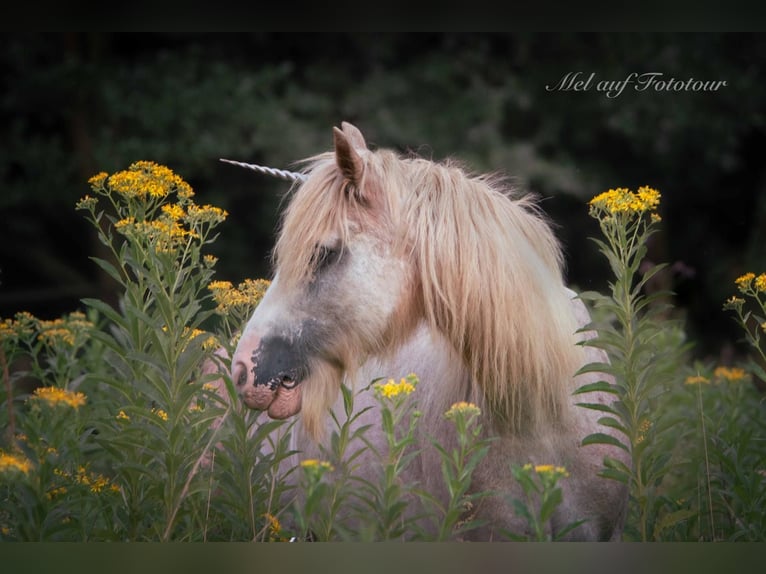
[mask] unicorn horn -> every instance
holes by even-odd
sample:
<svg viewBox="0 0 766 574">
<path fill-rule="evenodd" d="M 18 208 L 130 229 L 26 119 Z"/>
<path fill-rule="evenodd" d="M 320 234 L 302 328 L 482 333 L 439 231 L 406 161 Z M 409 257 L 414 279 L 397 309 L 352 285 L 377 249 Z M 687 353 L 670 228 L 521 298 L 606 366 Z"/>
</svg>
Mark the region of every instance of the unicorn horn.
<svg viewBox="0 0 766 574">
<path fill-rule="evenodd" d="M 220 158 L 220 161 L 231 164 L 265 174 L 291 181 L 303 182 L 307 179 L 306 175 L 296 172 L 273 168 L 231 160 Z"/>
</svg>

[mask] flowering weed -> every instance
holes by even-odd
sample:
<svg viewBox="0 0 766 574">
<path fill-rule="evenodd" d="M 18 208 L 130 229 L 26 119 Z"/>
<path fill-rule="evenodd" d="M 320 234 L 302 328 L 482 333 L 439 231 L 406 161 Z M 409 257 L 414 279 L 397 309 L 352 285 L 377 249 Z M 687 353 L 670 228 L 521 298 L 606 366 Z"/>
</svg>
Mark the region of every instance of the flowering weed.
<svg viewBox="0 0 766 574">
<path fill-rule="evenodd" d="M 193 189 L 169 168 L 150 162 L 137 162 L 124 171 L 91 177 L 90 193 L 77 202 L 109 255 L 94 261 L 120 286 L 117 306 L 87 298 L 84 309 L 47 321 L 22 312 L 0 322 L 0 426 L 0 540 L 115 541 L 458 540 L 483 524 L 473 518 L 473 508 L 492 492 L 471 492 L 472 475 L 493 444 L 480 422 L 480 408 L 469 402 L 454 403 L 440 421 L 451 433 L 442 443 L 429 437 L 421 426 L 416 376 L 376 381 L 356 392 L 342 385 L 343 410 L 331 414 L 333 426 L 328 446 L 311 456 L 291 450 L 292 423 L 261 418 L 241 404 L 228 373 L 238 334 L 268 288 L 268 280 L 245 280 L 237 285 L 215 278 L 216 257 L 204 253 L 228 214 L 218 207 L 195 204 Z M 604 372 L 614 379 L 583 386 L 578 395 L 600 390 L 615 397 L 614 405 L 581 403 L 602 413 L 601 423 L 618 434 L 597 433 L 586 438 L 584 444 L 608 443 L 626 451 L 629 463 L 605 458 L 601 475 L 628 484 L 631 496 L 625 536 L 626 540 L 763 540 L 766 536 L 766 431 L 764 403 L 752 381 L 766 380 L 766 274 L 747 273 L 734 282 L 739 293 L 724 304 L 741 326 L 756 359 L 742 366 L 685 363 L 683 330 L 658 314 L 660 294 L 647 295 L 643 287 L 662 267 L 639 274 L 648 239 L 657 227 L 660 193 L 644 186 L 635 192 L 620 187 L 594 197 L 588 206 L 604 237 L 595 240 L 614 272 L 609 294 L 582 294 L 595 308 L 597 337 L 586 342 L 606 351 L 611 362 L 589 365 L 584 371 Z M 506 531 L 508 539 L 550 540 L 550 518 L 562 500 L 566 469 L 548 465 L 517 464 L 510 468 L 524 495 L 510 502 L 528 526 L 526 535 Z M 448 495 L 443 501 L 409 478 L 411 467 L 421 456 L 438 457 L 442 476 L 430 478 Z M 375 408 L 355 409 L 355 396 L 372 392 Z M 373 447 L 368 433 L 383 432 L 384 448 Z M 557 534 L 562 535 L 581 524 L 577 520 Z"/>
</svg>

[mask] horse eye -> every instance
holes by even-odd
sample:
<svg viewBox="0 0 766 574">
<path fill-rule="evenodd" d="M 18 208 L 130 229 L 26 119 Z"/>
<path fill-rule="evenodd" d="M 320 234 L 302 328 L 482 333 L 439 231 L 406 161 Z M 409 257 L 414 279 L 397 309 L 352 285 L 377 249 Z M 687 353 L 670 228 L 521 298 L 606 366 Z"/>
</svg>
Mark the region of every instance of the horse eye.
<svg viewBox="0 0 766 574">
<path fill-rule="evenodd" d="M 326 268 L 336 262 L 340 256 L 340 250 L 339 248 L 323 246 L 319 245 L 316 249 L 313 257 L 314 263 L 318 271 Z"/>
</svg>

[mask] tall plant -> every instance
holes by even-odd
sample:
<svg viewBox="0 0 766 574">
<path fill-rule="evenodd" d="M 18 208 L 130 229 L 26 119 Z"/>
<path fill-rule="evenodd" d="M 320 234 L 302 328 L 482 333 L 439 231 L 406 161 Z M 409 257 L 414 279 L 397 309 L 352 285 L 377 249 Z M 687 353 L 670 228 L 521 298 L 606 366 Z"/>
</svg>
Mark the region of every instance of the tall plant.
<svg viewBox="0 0 766 574">
<path fill-rule="evenodd" d="M 685 517 L 683 513 L 672 515 L 664 511 L 664 501 L 657 489 L 670 468 L 670 445 L 667 432 L 676 421 L 664 415 L 658 407 L 660 398 L 673 374 L 671 367 L 680 360 L 681 347 L 668 340 L 665 326 L 658 321 L 658 312 L 666 310 L 660 299 L 667 295 L 663 292 L 647 293 L 647 284 L 665 266 L 653 265 L 642 271 L 648 241 L 660 219 L 656 211 L 660 201 L 660 193 L 649 187 L 641 187 L 635 193 L 625 188 L 611 189 L 593 198 L 589 203 L 590 215 L 598 221 L 603 238 L 594 239 L 610 266 L 613 275 L 608 294 L 584 293 L 582 297 L 593 302 L 597 314 L 610 318 L 586 328 L 597 330 L 597 335 L 584 344 L 605 350 L 610 362 L 587 365 L 581 372 L 601 372 L 612 376 L 615 382 L 603 381 L 583 386 L 577 392 L 581 394 L 597 391 L 609 393 L 615 398 L 612 404 L 580 403 L 584 407 L 604 413 L 599 423 L 620 432 L 621 438 L 605 433 L 594 433 L 584 439 L 583 444 L 602 443 L 616 446 L 628 452 L 629 463 L 606 456 L 602 476 L 623 482 L 629 486 L 628 524 L 627 535 L 645 541 L 657 538 L 662 529 Z"/>
</svg>

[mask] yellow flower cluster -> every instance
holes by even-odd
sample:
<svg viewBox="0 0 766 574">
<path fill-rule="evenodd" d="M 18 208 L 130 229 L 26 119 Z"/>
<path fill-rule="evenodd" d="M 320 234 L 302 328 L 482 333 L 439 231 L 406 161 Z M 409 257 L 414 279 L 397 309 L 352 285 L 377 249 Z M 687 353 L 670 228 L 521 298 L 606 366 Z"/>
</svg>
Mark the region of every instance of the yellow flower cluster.
<svg viewBox="0 0 766 574">
<path fill-rule="evenodd" d="M 401 379 L 398 383 L 392 378 L 385 383 L 377 383 L 372 387 L 378 395 L 384 398 L 393 398 L 402 395 L 407 396 L 413 392 L 417 383 L 417 378 L 413 375 Z"/>
<path fill-rule="evenodd" d="M 766 273 L 762 273 L 757 276 L 753 272 L 748 272 L 736 279 L 735 282 L 740 292 L 753 294 L 756 293 L 762 293 L 766 292 Z"/>
<path fill-rule="evenodd" d="M 549 476 L 562 477 L 568 477 L 569 474 L 565 467 L 548 464 L 538 465 L 533 466 L 529 463 L 524 465 L 523 469 L 529 471 L 534 470 L 537 474 Z"/>
<path fill-rule="evenodd" d="M 270 284 L 269 280 L 260 279 L 254 280 L 250 279 L 246 279 L 235 288 L 231 282 L 227 281 L 214 281 L 209 284 L 208 288 L 212 293 L 213 299 L 217 306 L 216 309 L 219 314 L 229 314 L 232 310 L 251 309 L 259 304 L 266 292 Z"/>
<path fill-rule="evenodd" d="M 724 379 L 730 382 L 735 382 L 743 379 L 748 375 L 744 369 L 737 367 L 732 367 L 718 366 L 714 371 L 714 377 L 720 379 Z"/>
<path fill-rule="evenodd" d="M 747 373 L 744 369 L 737 367 L 732 367 L 718 366 L 713 373 L 713 381 L 717 383 L 724 380 L 730 382 L 736 382 L 742 380 L 747 377 Z M 711 383 L 710 379 L 702 375 L 694 375 L 688 376 L 685 380 L 685 385 L 706 384 L 710 384 Z"/>
<path fill-rule="evenodd" d="M 74 347 L 78 340 L 78 336 L 91 330 L 94 326 L 92 322 L 88 321 L 83 313 L 79 312 L 74 312 L 65 317 L 47 321 L 38 321 L 38 327 L 40 331 L 37 339 L 48 345 L 53 346 L 60 344 L 67 346 Z"/>
<path fill-rule="evenodd" d="M 61 487 L 56 487 L 49 490 L 46 494 L 46 498 L 52 500 L 58 497 L 65 495 L 68 491 L 67 486 L 59 486 Z"/>
<path fill-rule="evenodd" d="M 636 438 L 636 443 L 641 443 L 646 439 L 646 434 L 652 426 L 652 422 L 648 419 L 644 418 L 640 423 L 638 427 L 639 434 Z"/>
<path fill-rule="evenodd" d="M 184 347 L 185 350 L 187 344 L 198 337 L 207 335 L 202 344 L 203 350 L 210 350 L 217 349 L 220 345 L 215 335 L 210 334 L 203 330 L 197 328 L 191 329 L 185 326 L 181 337 L 187 341 Z M 167 326 L 163 326 L 162 330 L 167 332 Z"/>
<path fill-rule="evenodd" d="M 688 376 L 685 380 L 684 384 L 688 385 L 701 384 L 708 384 L 710 383 L 709 379 L 701 375 L 691 375 L 693 376 Z"/>
<path fill-rule="evenodd" d="M 166 411 L 162 409 L 157 409 L 153 408 L 151 412 L 155 414 L 161 419 L 164 421 L 168 421 L 168 415 Z"/>
<path fill-rule="evenodd" d="M 590 200 L 589 204 L 592 210 L 599 211 L 612 215 L 620 213 L 631 214 L 637 214 L 655 211 L 659 205 L 661 196 L 657 190 L 647 186 L 641 186 L 636 193 L 626 188 L 621 188 L 611 189 L 596 196 Z"/>
<path fill-rule="evenodd" d="M 73 312 L 66 316 L 53 320 L 40 320 L 27 312 L 18 312 L 13 319 L 0 319 L 0 341 L 9 340 L 17 340 L 24 337 L 36 335 L 37 340 L 49 346 L 62 345 L 72 347 L 84 341 L 83 335 L 88 333 L 94 326 L 92 322 L 87 320 L 84 314 L 80 312 Z"/>
<path fill-rule="evenodd" d="M 34 394 L 30 399 L 44 402 L 51 406 L 55 407 L 59 405 L 64 405 L 76 409 L 82 406 L 86 403 L 86 396 L 80 392 L 74 392 L 56 387 L 39 387 L 34 390 Z"/>
<path fill-rule="evenodd" d="M 209 205 L 197 206 L 192 199 L 194 193 L 188 183 L 167 167 L 148 161 L 140 161 L 133 164 L 126 170 L 109 175 L 103 172 L 90 178 L 89 182 L 94 192 L 109 199 L 117 213 L 115 228 L 119 233 L 141 245 L 149 244 L 157 254 L 171 254 L 195 240 L 203 241 L 210 229 L 224 221 L 228 215 L 224 209 Z M 87 195 L 77 203 L 77 207 L 91 212 L 91 220 L 95 223 L 101 216 L 96 214 L 97 199 Z M 203 260 L 206 266 L 211 267 L 215 261 L 211 256 Z M 176 203 L 170 202 L 174 193 Z"/>
<path fill-rule="evenodd" d="M 168 416 L 166 411 L 162 409 L 152 408 L 150 411 L 164 421 L 168 421 Z M 131 420 L 131 418 L 125 411 L 121 409 L 115 417 L 118 421 L 119 420 L 127 422 Z"/>
<path fill-rule="evenodd" d="M 481 414 L 479 407 L 472 403 L 461 401 L 453 404 L 444 416 L 449 420 L 453 419 L 458 416 L 464 416 L 466 417 L 477 416 Z"/>
<path fill-rule="evenodd" d="M 321 461 L 317 459 L 306 459 L 300 462 L 300 466 L 303 468 L 311 470 L 311 469 L 326 470 L 331 471 L 335 469 L 329 462 L 325 461 Z"/>
<path fill-rule="evenodd" d="M 32 464 L 29 460 L 22 456 L 6 453 L 0 450 L 0 474 L 9 474 L 12 472 L 20 472 L 28 475 L 32 468 Z"/>
<path fill-rule="evenodd" d="M 110 492 L 120 492 L 119 486 L 112 483 L 109 478 L 101 474 L 89 471 L 86 467 L 80 465 L 74 475 L 68 472 L 60 469 L 54 469 L 54 475 L 70 480 L 75 483 L 87 486 L 92 493 L 100 493 L 106 490 Z M 64 489 L 65 492 L 65 487 L 59 487 Z"/>
<path fill-rule="evenodd" d="M 34 316 L 25 311 L 16 313 L 13 319 L 4 319 L 0 320 L 0 341 L 9 340 L 13 340 L 30 335 L 36 331 L 38 327 L 38 321 Z"/>
<path fill-rule="evenodd" d="M 148 161 L 141 161 L 133 163 L 127 170 L 118 172 L 110 176 L 102 172 L 89 179 L 89 183 L 94 191 L 103 191 L 106 184 L 113 191 L 126 198 L 144 199 L 149 198 L 164 198 L 174 191 L 182 198 L 186 199 L 191 198 L 194 194 L 190 186 L 180 177 L 167 167 Z"/>
<path fill-rule="evenodd" d="M 185 211 L 183 207 L 179 204 L 165 204 L 161 206 L 161 210 L 170 220 L 176 221 L 182 219 L 185 215 Z"/>
<path fill-rule="evenodd" d="M 198 231 L 184 228 L 180 222 L 164 217 L 153 220 L 136 221 L 134 217 L 127 217 L 117 222 L 114 227 L 124 235 L 134 237 L 145 237 L 150 243 L 154 245 L 157 252 L 170 252 L 188 239 L 200 239 Z"/>
<path fill-rule="evenodd" d="M 199 206 L 195 204 L 190 204 L 184 219 L 189 225 L 197 225 L 205 223 L 216 224 L 223 222 L 228 215 L 227 211 L 215 206 L 207 205 Z"/>
</svg>

